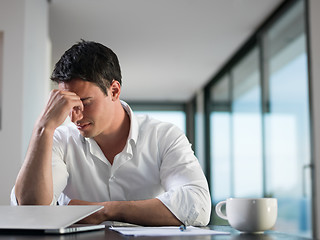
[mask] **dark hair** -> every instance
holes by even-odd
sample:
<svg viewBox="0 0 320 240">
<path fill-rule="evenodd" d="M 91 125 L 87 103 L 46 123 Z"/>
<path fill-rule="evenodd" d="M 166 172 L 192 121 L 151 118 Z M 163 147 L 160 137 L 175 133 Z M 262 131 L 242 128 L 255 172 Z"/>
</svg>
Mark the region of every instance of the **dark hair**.
<svg viewBox="0 0 320 240">
<path fill-rule="evenodd" d="M 74 45 L 64 53 L 60 59 L 56 64 L 51 76 L 51 80 L 58 82 L 67 82 L 76 78 L 95 83 L 107 96 L 107 90 L 111 85 L 112 81 L 115 80 L 121 84 L 121 71 L 118 59 L 115 53 L 110 49 L 102 44 L 90 41 L 86 41 L 82 40 L 82 41 Z"/>
</svg>

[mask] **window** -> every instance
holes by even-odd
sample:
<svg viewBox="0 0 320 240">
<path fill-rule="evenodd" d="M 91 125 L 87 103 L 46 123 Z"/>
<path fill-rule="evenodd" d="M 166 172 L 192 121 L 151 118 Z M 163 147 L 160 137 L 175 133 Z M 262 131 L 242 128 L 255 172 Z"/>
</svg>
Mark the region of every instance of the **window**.
<svg viewBox="0 0 320 240">
<path fill-rule="evenodd" d="M 157 119 L 161 121 L 168 122 L 172 123 L 178 127 L 185 133 L 186 133 L 186 116 L 183 105 L 181 104 L 153 104 L 133 103 L 129 105 L 132 107 L 132 108 L 135 114 L 140 115 L 138 114 L 148 115 L 153 118 Z"/>
<path fill-rule="evenodd" d="M 233 196 L 238 197 L 263 197 L 262 147 L 262 137 L 261 94 L 259 60 L 259 52 L 257 48 L 255 48 L 239 62 L 231 71 L 232 81 L 232 128 L 233 130 L 232 135 L 233 157 L 234 191 Z"/>
<path fill-rule="evenodd" d="M 215 204 L 219 201 L 228 197 L 259 197 L 263 196 L 262 126 L 261 103 L 261 93 L 259 63 L 259 52 L 257 48 L 254 48 L 227 74 L 218 81 L 212 88 L 211 93 L 212 103 L 210 116 L 211 156 L 211 174 L 212 197 Z"/>
<path fill-rule="evenodd" d="M 264 49 L 266 65 L 265 94 L 265 98 L 266 110 L 264 114 L 265 122 L 266 180 L 266 190 L 267 194 L 278 198 L 279 211 L 278 216 L 278 228 L 284 231 L 296 233 L 293 231 L 307 232 L 311 232 L 311 215 L 310 211 L 311 201 L 311 187 L 309 179 L 311 179 L 307 168 L 311 162 L 310 149 L 310 139 L 307 62 L 306 43 L 306 38 L 304 26 L 304 3 L 301 1 L 284 15 L 267 30 L 264 39 Z"/>
<path fill-rule="evenodd" d="M 230 101 L 230 79 L 229 75 L 226 75 L 212 88 L 211 97 L 212 106 L 211 104 L 210 123 L 210 134 L 212 141 L 210 141 L 211 169 L 210 178 L 211 193 L 213 202 L 216 203 L 227 198 L 233 194 L 233 173 L 231 153 L 232 142 L 231 141 L 231 123 Z"/>
<path fill-rule="evenodd" d="M 207 88 L 206 92 L 208 96 L 207 117 L 209 132 L 210 151 L 207 160 L 210 166 L 210 182 L 213 204 L 228 197 L 277 197 L 279 206 L 278 218 L 275 228 L 280 231 L 311 237 L 311 180 L 310 165 L 311 161 L 309 97 L 305 21 L 304 0 L 290 2 L 280 11 L 281 15 L 275 16 L 265 24 L 262 28 L 221 71 Z M 212 223 L 219 223 L 215 217 Z"/>
</svg>

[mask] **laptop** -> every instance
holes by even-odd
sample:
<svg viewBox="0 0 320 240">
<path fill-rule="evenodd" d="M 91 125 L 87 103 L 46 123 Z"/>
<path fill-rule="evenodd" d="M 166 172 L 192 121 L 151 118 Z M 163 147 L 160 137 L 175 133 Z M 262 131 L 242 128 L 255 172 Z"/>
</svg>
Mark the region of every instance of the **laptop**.
<svg viewBox="0 0 320 240">
<path fill-rule="evenodd" d="M 104 229 L 105 225 L 74 224 L 82 219 L 94 213 L 103 208 L 103 206 L 89 205 L 56 206 L 33 206 L 0 206 L 0 230 L 13 231 L 38 231 L 50 234 L 61 234 Z"/>
</svg>

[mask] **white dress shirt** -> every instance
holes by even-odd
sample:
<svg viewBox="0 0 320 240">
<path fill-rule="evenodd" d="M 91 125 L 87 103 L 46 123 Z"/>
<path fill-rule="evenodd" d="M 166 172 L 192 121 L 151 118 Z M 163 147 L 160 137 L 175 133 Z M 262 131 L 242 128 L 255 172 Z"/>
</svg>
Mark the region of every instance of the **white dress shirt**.
<svg viewBox="0 0 320 240">
<path fill-rule="evenodd" d="M 126 145 L 122 151 L 115 156 L 113 164 L 108 161 L 95 140 L 83 137 L 73 123 L 57 128 L 54 135 L 53 151 L 52 158 L 54 193 L 53 203 L 57 202 L 61 205 L 67 205 L 71 199 L 77 199 L 96 202 L 112 201 L 140 200 L 157 198 L 182 222 L 187 225 L 194 225 L 203 226 L 209 223 L 211 208 L 211 200 L 207 182 L 200 165 L 192 150 L 191 146 L 184 133 L 177 127 L 172 124 L 158 121 L 147 116 L 135 116 L 129 106 L 122 101 L 122 105 L 131 119 L 129 136 Z M 13 189 L 11 198 L 12 204 L 17 205 Z"/>
</svg>

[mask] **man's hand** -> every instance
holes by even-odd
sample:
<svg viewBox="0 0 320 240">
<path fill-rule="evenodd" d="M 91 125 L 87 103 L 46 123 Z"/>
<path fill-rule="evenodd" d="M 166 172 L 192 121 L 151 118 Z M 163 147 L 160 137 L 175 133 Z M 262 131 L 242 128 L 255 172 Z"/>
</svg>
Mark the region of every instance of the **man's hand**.
<svg viewBox="0 0 320 240">
<path fill-rule="evenodd" d="M 62 124 L 70 113 L 72 110 L 79 112 L 79 118 L 82 118 L 83 104 L 79 96 L 72 92 L 57 90 L 57 89 L 51 91 L 49 100 L 39 120 L 38 125 L 43 128 L 49 129 L 54 131 L 56 128 Z"/>
</svg>

